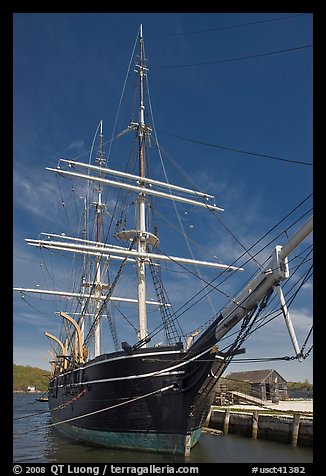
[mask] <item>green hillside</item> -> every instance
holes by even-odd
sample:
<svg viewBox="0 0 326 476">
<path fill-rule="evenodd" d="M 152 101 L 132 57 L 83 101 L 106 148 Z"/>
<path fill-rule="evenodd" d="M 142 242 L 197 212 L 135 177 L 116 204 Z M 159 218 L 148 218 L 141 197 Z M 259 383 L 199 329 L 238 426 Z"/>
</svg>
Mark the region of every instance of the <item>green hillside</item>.
<svg viewBox="0 0 326 476">
<path fill-rule="evenodd" d="M 27 391 L 29 386 L 34 387 L 38 390 L 43 392 L 47 390 L 49 380 L 50 372 L 43 369 L 33 367 L 29 366 L 25 366 L 13 364 L 13 391 Z"/>
<path fill-rule="evenodd" d="M 309 383 L 307 379 L 303 381 L 305 382 L 288 382 L 288 390 L 293 390 L 308 391 L 312 391 L 313 389 L 313 384 Z"/>
</svg>

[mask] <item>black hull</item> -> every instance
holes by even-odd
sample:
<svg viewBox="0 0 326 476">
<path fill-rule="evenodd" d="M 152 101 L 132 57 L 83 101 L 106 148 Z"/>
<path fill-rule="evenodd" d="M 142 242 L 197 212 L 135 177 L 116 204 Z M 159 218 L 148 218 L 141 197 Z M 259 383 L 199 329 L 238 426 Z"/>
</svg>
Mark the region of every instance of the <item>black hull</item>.
<svg viewBox="0 0 326 476">
<path fill-rule="evenodd" d="M 129 354 L 122 352 L 102 355 L 77 369 L 65 372 L 52 379 L 49 386 L 49 404 L 53 422 L 58 429 L 73 437 L 83 441 L 111 447 L 128 448 L 189 454 L 190 449 L 197 441 L 211 406 L 213 397 L 212 386 L 213 374 L 223 366 L 224 359 L 218 357 L 210 350 L 201 352 L 194 355 L 182 351 L 175 347 L 166 347 L 139 349 Z"/>
</svg>

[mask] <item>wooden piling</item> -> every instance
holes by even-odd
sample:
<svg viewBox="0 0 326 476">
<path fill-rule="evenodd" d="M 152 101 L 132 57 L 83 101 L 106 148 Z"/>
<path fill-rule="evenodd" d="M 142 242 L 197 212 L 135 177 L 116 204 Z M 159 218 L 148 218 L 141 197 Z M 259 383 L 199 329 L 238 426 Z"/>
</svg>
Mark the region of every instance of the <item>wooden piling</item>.
<svg viewBox="0 0 326 476">
<path fill-rule="evenodd" d="M 252 437 L 253 439 L 257 439 L 258 429 L 258 424 L 259 414 L 257 410 L 253 412 L 252 419 Z"/>
<path fill-rule="evenodd" d="M 225 411 L 224 422 L 223 429 L 223 433 L 227 434 L 229 429 L 230 412 L 230 409 L 226 409 Z"/>
<path fill-rule="evenodd" d="M 294 414 L 293 417 L 292 427 L 291 438 L 291 445 L 293 446 L 297 446 L 298 439 L 299 433 L 300 418 L 300 414 Z"/>
<path fill-rule="evenodd" d="M 311 447 L 313 438 L 313 420 L 312 416 L 306 416 L 302 414 L 295 416 L 289 413 L 277 415 L 261 413 L 258 409 L 258 423 L 252 412 L 237 412 L 230 409 L 227 413 L 225 409 L 214 409 L 211 416 L 209 425 L 221 431 L 225 434 L 232 432 L 254 439 L 256 438 L 256 430 L 255 426 L 257 423 L 257 438 L 283 442 L 283 443 Z"/>
</svg>

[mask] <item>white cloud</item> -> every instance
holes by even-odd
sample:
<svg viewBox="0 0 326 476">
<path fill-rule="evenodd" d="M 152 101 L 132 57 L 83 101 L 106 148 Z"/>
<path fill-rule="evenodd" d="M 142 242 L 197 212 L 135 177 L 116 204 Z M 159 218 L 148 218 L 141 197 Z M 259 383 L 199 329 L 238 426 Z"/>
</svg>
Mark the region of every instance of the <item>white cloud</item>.
<svg viewBox="0 0 326 476">
<path fill-rule="evenodd" d="M 29 332 L 36 333 L 43 332 L 45 329 L 56 333 L 59 326 L 60 318 L 52 314 L 52 318 L 50 312 L 51 311 L 46 312 L 42 310 L 40 304 L 33 302 L 33 308 L 25 307 L 31 309 L 27 312 L 15 312 L 13 320 L 14 326 L 19 326 L 23 325 L 29 327 Z"/>
<path fill-rule="evenodd" d="M 303 333 L 307 333 L 310 329 L 312 324 L 313 324 L 313 312 L 306 309 L 298 309 L 300 310 L 295 309 L 291 310 L 290 308 L 290 313 L 293 325 L 297 330 Z"/>
<path fill-rule="evenodd" d="M 308 291 L 312 291 L 313 289 L 313 284 L 312 282 L 308 282 L 306 283 L 302 286 L 302 288 L 303 290 Z"/>
<path fill-rule="evenodd" d="M 45 181 L 41 174 L 34 171 L 31 173 L 22 175 L 20 171 L 14 169 L 13 183 L 14 191 L 14 201 L 21 208 L 37 217 L 55 221 L 55 213 L 59 209 L 53 206 L 54 197 L 58 197 L 58 193 L 55 181 Z"/>
<path fill-rule="evenodd" d="M 67 146 L 67 150 L 73 150 L 71 151 L 81 152 L 83 149 L 85 145 L 85 141 L 83 140 L 76 140 L 72 142 Z"/>
</svg>

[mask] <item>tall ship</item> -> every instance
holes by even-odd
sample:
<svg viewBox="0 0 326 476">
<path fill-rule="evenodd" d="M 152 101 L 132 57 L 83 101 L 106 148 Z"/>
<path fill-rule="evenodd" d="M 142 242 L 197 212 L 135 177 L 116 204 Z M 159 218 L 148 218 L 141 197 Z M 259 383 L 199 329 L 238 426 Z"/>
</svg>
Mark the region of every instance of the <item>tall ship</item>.
<svg viewBox="0 0 326 476">
<path fill-rule="evenodd" d="M 197 292 L 198 301 L 220 291 L 220 284 L 233 276 L 244 275 L 245 269 L 241 264 L 201 260 L 196 257 L 169 255 L 159 233 L 159 219 L 170 221 L 173 228 L 178 220 L 155 212 L 157 202 L 180 204 L 208 215 L 218 215 L 224 210 L 214 202 L 216 197 L 192 186 L 186 187 L 155 178 L 155 168 L 151 162 L 151 152 L 156 146 L 159 156 L 162 152 L 154 132 L 148 89 L 148 70 L 144 47 L 143 31 L 140 25 L 137 41 L 135 112 L 127 126 L 107 143 L 104 139 L 102 119 L 98 125 L 89 156 L 84 160 L 60 158 L 57 167 L 47 167 L 48 171 L 55 175 L 61 187 L 67 186 L 82 199 L 75 208 L 78 225 L 74 233 L 42 232 L 38 239 L 26 238 L 27 244 L 55 257 L 71 256 L 71 289 L 49 289 L 14 287 L 23 297 L 33 294 L 58 297 L 61 307 L 57 309 L 55 318 L 61 327 L 56 335 L 46 331 L 45 335 L 51 345 L 50 355 L 51 373 L 48 390 L 48 398 L 52 426 L 70 437 L 88 443 L 109 447 L 183 454 L 187 456 L 200 437 L 211 408 L 215 386 L 234 357 L 245 352 L 243 344 L 259 323 L 272 297 L 276 297 L 292 342 L 296 358 L 303 359 L 306 355 L 298 343 L 282 288 L 290 277 L 289 255 L 312 233 L 312 216 L 297 226 L 292 235 L 271 250 L 263 266 L 250 278 L 243 278 L 244 285 L 234 294 L 224 292 L 227 301 L 220 311 L 204 316 L 200 311 L 196 317 L 198 324 L 191 332 L 184 333 L 178 319 L 182 313 L 185 319 L 193 302 L 187 299 L 184 306 L 175 310 L 162 279 L 166 267 L 171 264 L 185 274 L 189 272 L 200 280 L 203 288 Z M 132 137 L 131 151 L 120 170 L 111 168 L 103 146 Z M 215 270 L 218 275 L 209 280 L 202 277 L 200 268 Z M 132 309 L 133 319 L 124 312 L 124 305 Z M 171 245 L 174 237 L 173 231 L 168 240 Z"/>
</svg>

